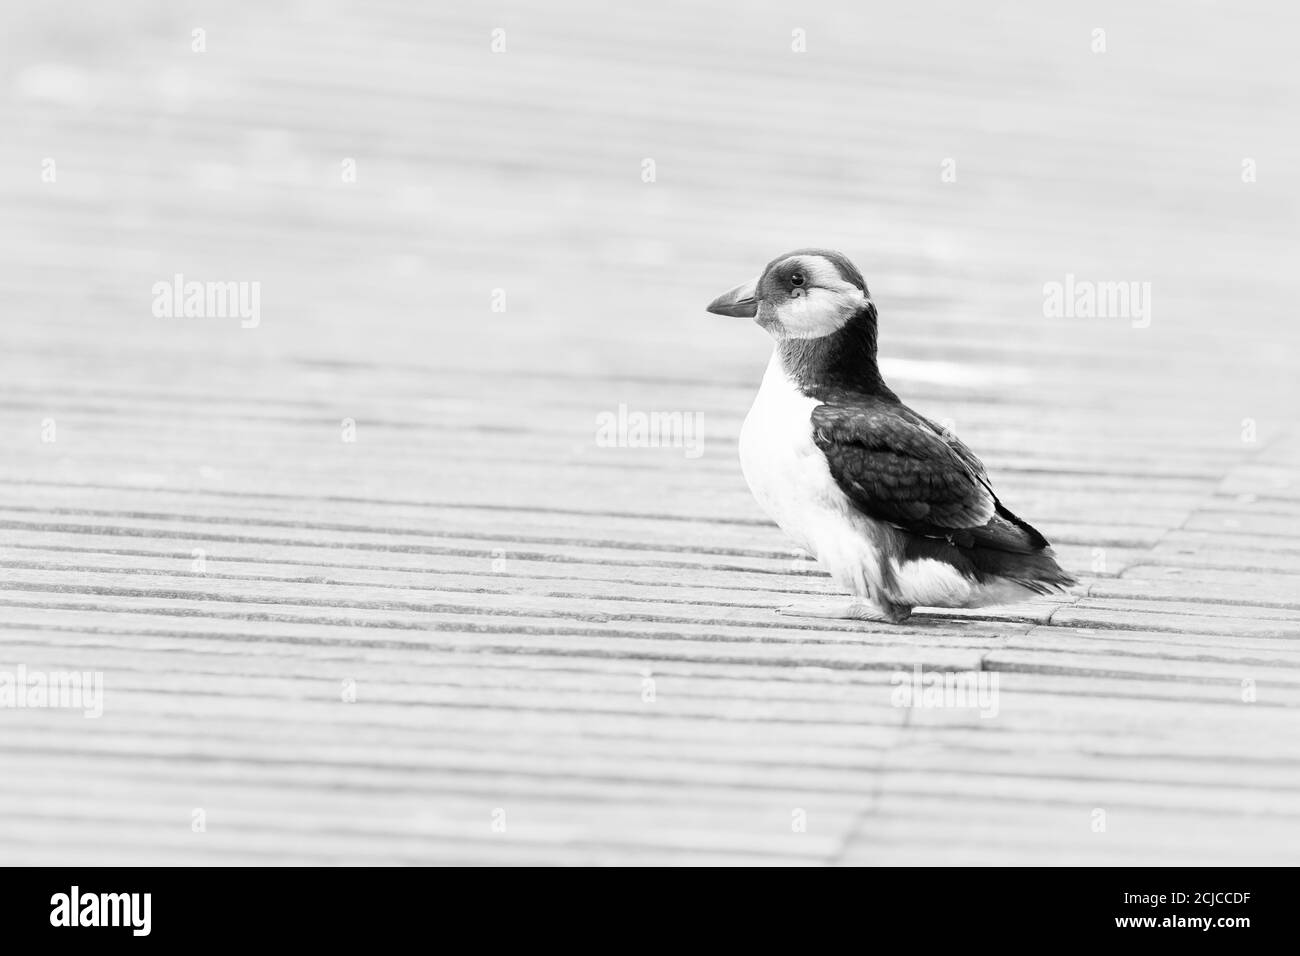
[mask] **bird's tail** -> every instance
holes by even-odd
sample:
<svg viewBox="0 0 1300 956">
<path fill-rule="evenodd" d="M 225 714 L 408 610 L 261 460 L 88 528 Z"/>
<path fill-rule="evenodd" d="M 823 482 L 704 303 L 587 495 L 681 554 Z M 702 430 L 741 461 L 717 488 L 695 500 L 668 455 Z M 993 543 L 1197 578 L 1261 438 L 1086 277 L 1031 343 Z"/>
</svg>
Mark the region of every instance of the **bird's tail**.
<svg viewBox="0 0 1300 956">
<path fill-rule="evenodd" d="M 1036 593 L 1045 594 L 1062 590 L 1078 583 L 1077 579 L 1060 567 L 1054 553 L 1045 537 L 1028 523 L 1011 512 L 998 501 L 994 518 L 983 528 L 973 531 L 972 563 L 982 574 L 1012 581 Z"/>
<path fill-rule="evenodd" d="M 970 579 L 986 585 L 1007 582 L 1037 594 L 1058 592 L 1077 584 L 1077 579 L 1060 567 L 1050 545 L 1041 533 L 998 503 L 994 517 L 983 527 L 965 530 L 946 539 L 911 538 L 907 546 L 907 558 L 935 558 L 950 563 Z"/>
<path fill-rule="evenodd" d="M 1031 553 L 1013 553 L 981 548 L 973 549 L 970 558 L 980 580 L 999 579 L 1009 581 L 1037 594 L 1048 594 L 1062 591 L 1078 583 L 1076 578 L 1060 567 L 1054 553 L 1049 546 Z"/>
</svg>

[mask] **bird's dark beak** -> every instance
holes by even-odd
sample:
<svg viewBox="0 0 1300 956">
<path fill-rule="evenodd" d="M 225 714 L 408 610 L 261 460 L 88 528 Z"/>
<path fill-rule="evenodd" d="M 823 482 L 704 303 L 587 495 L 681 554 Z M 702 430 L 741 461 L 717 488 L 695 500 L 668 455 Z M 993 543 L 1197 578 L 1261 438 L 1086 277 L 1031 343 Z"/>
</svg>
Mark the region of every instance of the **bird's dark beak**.
<svg viewBox="0 0 1300 956">
<path fill-rule="evenodd" d="M 756 294 L 757 280 L 741 284 L 719 296 L 706 307 L 708 312 L 721 315 L 740 317 L 755 317 L 758 309 Z"/>
</svg>

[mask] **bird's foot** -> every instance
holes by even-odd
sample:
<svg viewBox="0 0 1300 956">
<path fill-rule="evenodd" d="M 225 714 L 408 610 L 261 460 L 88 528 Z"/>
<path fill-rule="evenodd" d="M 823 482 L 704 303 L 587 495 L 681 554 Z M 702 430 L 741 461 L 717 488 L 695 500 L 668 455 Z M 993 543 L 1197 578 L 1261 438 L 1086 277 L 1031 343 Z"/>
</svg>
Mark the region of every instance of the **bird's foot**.
<svg viewBox="0 0 1300 956">
<path fill-rule="evenodd" d="M 901 623 L 910 616 L 911 608 L 899 606 L 888 608 L 882 608 L 871 602 L 860 600 L 849 600 L 826 603 L 803 602 L 778 608 L 778 613 L 789 616 L 819 618 L 876 621 L 890 623 Z"/>
</svg>

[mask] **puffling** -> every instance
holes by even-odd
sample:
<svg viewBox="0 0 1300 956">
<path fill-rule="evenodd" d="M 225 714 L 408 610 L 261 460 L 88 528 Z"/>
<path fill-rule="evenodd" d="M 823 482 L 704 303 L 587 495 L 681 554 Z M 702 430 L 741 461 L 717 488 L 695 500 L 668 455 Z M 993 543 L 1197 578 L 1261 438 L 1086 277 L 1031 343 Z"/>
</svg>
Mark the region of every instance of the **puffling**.
<svg viewBox="0 0 1300 956">
<path fill-rule="evenodd" d="M 877 312 L 861 273 L 844 255 L 828 249 L 799 249 L 772 260 L 755 281 L 735 287 L 708 304 L 709 313 L 752 318 L 775 339 L 775 349 L 740 436 L 740 458 L 746 481 L 764 511 L 801 547 L 817 559 L 851 598 L 830 607 L 794 605 L 781 611 L 806 616 L 903 622 L 915 607 L 968 608 L 1010 603 L 1061 590 L 1077 582 L 1058 565 L 1046 538 L 998 501 L 981 461 L 952 434 L 906 406 L 884 382 L 877 365 Z"/>
</svg>

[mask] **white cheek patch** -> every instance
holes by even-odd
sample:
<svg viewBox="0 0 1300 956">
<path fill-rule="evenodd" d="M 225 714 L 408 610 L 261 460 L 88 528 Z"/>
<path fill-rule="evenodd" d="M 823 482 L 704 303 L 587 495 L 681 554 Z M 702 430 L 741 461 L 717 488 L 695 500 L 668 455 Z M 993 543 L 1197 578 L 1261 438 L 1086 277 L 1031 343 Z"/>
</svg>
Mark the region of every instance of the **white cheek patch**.
<svg viewBox="0 0 1300 956">
<path fill-rule="evenodd" d="M 839 283 L 843 288 L 814 287 L 806 289 L 803 294 L 779 304 L 774 310 L 783 334 L 791 338 L 811 339 L 824 337 L 837 331 L 857 312 L 865 306 L 867 300 L 861 289 L 846 283 Z"/>
<path fill-rule="evenodd" d="M 809 255 L 793 257 L 807 277 L 806 286 L 795 291 L 799 294 L 777 304 L 773 310 L 777 325 L 776 331 L 779 337 L 809 339 L 821 338 L 836 332 L 856 313 L 863 308 L 868 300 L 862 289 L 843 279 L 833 263 L 822 257 Z"/>
</svg>

